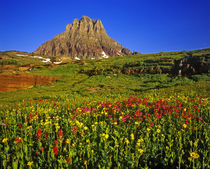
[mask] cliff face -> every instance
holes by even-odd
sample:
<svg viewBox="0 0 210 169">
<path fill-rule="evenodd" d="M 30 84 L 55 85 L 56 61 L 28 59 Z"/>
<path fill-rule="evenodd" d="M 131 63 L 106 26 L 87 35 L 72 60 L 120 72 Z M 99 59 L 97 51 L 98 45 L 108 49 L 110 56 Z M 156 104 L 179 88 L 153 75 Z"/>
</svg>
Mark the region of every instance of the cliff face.
<svg viewBox="0 0 210 169">
<path fill-rule="evenodd" d="M 53 39 L 46 42 L 39 47 L 34 53 L 41 55 L 56 56 L 68 56 L 74 59 L 81 59 L 102 58 L 106 58 L 112 56 L 122 56 L 126 55 L 121 45 L 117 42 L 108 36 L 101 21 L 99 20 L 93 20 L 86 16 L 83 16 L 80 20 L 76 19 L 73 22 L 73 24 L 67 24 L 66 29 L 62 34 L 56 35 Z"/>
<path fill-rule="evenodd" d="M 196 74 L 208 73 L 209 72 L 210 56 L 208 53 L 207 55 L 195 56 L 190 57 L 181 59 L 176 61 L 171 71 L 172 76 L 173 75 L 184 76 L 188 76 Z"/>
</svg>

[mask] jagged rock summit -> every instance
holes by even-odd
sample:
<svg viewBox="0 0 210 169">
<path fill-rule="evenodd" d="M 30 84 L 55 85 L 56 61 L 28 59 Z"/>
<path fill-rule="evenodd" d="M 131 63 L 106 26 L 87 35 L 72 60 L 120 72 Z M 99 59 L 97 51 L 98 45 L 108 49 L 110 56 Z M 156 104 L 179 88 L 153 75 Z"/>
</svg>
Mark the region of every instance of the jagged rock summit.
<svg viewBox="0 0 210 169">
<path fill-rule="evenodd" d="M 128 50 L 121 47 L 123 46 L 108 36 L 101 21 L 99 20 L 93 20 L 86 16 L 83 16 L 80 20 L 76 19 L 73 22 L 73 24 L 67 24 L 66 29 L 62 34 L 56 35 L 53 39 L 46 42 L 39 47 L 34 53 L 41 55 L 56 56 L 68 56 L 72 58 L 77 60 L 84 59 L 103 58 L 107 58 L 111 56 L 123 56 L 128 54 Z"/>
</svg>

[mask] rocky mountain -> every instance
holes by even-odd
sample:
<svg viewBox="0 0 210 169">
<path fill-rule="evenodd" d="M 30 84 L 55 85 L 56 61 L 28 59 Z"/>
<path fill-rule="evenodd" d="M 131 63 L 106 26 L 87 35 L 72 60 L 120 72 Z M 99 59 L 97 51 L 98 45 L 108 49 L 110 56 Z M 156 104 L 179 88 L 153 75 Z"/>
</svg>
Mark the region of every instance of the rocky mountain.
<svg viewBox="0 0 210 169">
<path fill-rule="evenodd" d="M 83 16 L 80 20 L 76 19 L 73 22 L 73 24 L 67 24 L 66 29 L 62 34 L 56 35 L 53 39 L 46 42 L 39 47 L 34 53 L 41 55 L 56 56 L 67 56 L 77 60 L 83 59 L 106 58 L 114 56 L 122 56 L 132 54 L 129 49 L 123 48 L 122 45 L 117 42 L 107 35 L 107 34 L 101 21 L 99 20 L 93 20 L 86 16 Z"/>
</svg>

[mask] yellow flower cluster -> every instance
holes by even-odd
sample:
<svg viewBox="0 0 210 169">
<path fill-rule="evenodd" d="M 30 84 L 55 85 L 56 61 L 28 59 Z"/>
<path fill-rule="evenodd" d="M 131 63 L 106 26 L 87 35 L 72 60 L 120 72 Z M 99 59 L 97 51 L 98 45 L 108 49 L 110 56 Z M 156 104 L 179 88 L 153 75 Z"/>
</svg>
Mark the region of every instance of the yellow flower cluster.
<svg viewBox="0 0 210 169">
<path fill-rule="evenodd" d="M 30 161 L 26 164 L 29 166 L 31 166 L 33 163 L 33 161 Z"/>
<path fill-rule="evenodd" d="M 129 144 L 130 143 L 128 139 L 126 137 L 125 140 L 126 144 Z"/>
<path fill-rule="evenodd" d="M 143 154 L 144 150 L 142 149 L 138 149 L 138 152 L 141 154 Z"/>
<path fill-rule="evenodd" d="M 139 140 L 138 138 L 136 145 L 139 147 L 141 143 L 141 142 L 145 141 L 141 138 Z"/>
<path fill-rule="evenodd" d="M 133 139 L 134 141 L 134 134 L 133 133 L 130 135 L 132 141 Z"/>
<path fill-rule="evenodd" d="M 106 139 L 110 138 L 109 137 L 109 135 L 104 133 L 100 134 L 100 136 Z"/>
<path fill-rule="evenodd" d="M 8 138 L 4 138 L 2 141 L 2 143 L 4 143 L 8 141 Z"/>
<path fill-rule="evenodd" d="M 195 152 L 192 152 L 191 154 L 190 152 L 190 156 L 195 159 L 199 158 L 201 156 L 197 153 Z"/>
</svg>

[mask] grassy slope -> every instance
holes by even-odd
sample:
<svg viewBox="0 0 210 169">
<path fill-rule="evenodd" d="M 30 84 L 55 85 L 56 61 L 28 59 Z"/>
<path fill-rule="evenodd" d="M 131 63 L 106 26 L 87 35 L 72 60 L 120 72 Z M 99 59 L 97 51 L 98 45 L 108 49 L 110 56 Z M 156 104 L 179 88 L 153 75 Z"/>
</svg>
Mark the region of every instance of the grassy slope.
<svg viewBox="0 0 210 169">
<path fill-rule="evenodd" d="M 4 93 L 0 93 L 0 106 L 17 102 L 23 100 L 46 98 L 65 101 L 66 102 L 77 103 L 81 103 L 85 100 L 91 100 L 114 99 L 127 97 L 131 95 L 144 96 L 154 95 L 157 96 L 166 96 L 180 94 L 180 93 L 191 96 L 199 96 L 208 97 L 209 89 L 208 84 L 209 80 L 209 76 L 205 75 L 200 75 L 194 76 L 194 80 L 186 78 L 171 78 L 166 74 L 149 74 L 129 75 L 118 73 L 127 66 L 131 68 L 136 65 L 146 67 L 152 67 L 159 66 L 158 63 L 164 67 L 171 67 L 166 65 L 173 64 L 174 60 L 189 56 L 208 54 L 210 54 L 210 49 L 203 49 L 203 50 L 175 52 L 152 54 L 111 58 L 100 60 L 89 60 L 82 62 L 74 62 L 53 68 L 34 70 L 30 73 L 35 74 L 54 76 L 61 76 L 64 78 L 59 80 L 55 83 L 43 86 L 40 86 L 25 90 L 21 90 Z M 93 76 L 88 76 L 86 72 L 98 70 Z M 156 61 L 156 63 L 147 63 L 148 60 Z M 165 58 L 169 59 L 168 63 L 164 63 Z M 21 64 L 25 62 L 21 60 Z"/>
</svg>

